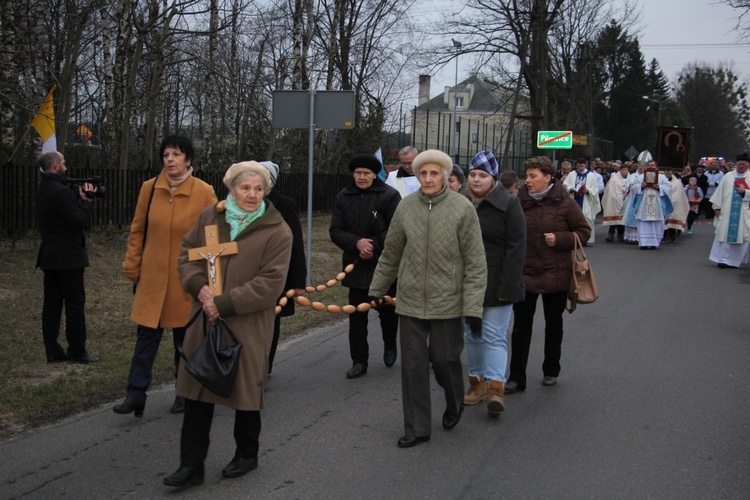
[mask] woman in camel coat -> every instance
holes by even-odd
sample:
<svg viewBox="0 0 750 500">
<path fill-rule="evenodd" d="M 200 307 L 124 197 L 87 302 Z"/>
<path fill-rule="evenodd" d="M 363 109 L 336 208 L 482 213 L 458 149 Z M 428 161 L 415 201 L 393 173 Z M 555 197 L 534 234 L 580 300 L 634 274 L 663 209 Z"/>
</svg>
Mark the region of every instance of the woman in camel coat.
<svg viewBox="0 0 750 500">
<path fill-rule="evenodd" d="M 175 350 L 175 374 L 179 361 L 176 346 L 183 342 L 192 299 L 182 288 L 177 269 L 177 262 L 181 241 L 205 208 L 216 203 L 217 199 L 212 186 L 192 176 L 193 147 L 189 139 L 177 136 L 168 136 L 162 142 L 160 150 L 164 168 L 156 178 L 146 181 L 141 188 L 128 240 L 127 252 L 122 266 L 124 275 L 136 285 L 130 320 L 138 325 L 137 338 L 128 379 L 126 399 L 112 409 L 118 414 L 127 414 L 134 412 L 136 417 L 142 416 L 152 376 L 152 367 L 161 341 L 164 328 L 172 328 Z M 176 397 L 171 411 L 176 414 L 184 410 L 184 401 Z"/>
</svg>

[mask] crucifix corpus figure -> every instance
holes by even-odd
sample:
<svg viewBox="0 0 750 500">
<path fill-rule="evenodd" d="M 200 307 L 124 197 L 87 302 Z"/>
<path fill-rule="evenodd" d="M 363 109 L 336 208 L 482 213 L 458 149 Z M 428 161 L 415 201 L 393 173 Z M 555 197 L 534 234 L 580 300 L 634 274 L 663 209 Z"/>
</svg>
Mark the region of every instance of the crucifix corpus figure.
<svg viewBox="0 0 750 500">
<path fill-rule="evenodd" d="M 188 253 L 189 260 L 193 261 L 202 259 L 206 260 L 207 272 L 209 279 L 209 286 L 217 296 L 223 294 L 223 277 L 221 269 L 221 262 L 220 257 L 238 254 L 238 247 L 237 242 L 233 242 L 219 243 L 218 232 L 218 226 L 215 225 L 205 226 L 206 245 L 202 247 L 190 249 Z"/>
</svg>

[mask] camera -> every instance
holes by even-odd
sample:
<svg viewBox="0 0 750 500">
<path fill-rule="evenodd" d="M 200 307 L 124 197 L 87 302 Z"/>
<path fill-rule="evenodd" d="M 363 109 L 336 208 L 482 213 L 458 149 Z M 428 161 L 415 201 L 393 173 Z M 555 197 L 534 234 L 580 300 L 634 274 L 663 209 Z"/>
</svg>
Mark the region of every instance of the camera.
<svg viewBox="0 0 750 500">
<path fill-rule="evenodd" d="M 85 196 L 90 199 L 99 198 L 105 198 L 106 194 L 106 187 L 101 184 L 102 178 L 98 176 L 94 176 L 89 178 L 67 178 L 66 183 L 77 193 L 79 187 L 83 188 L 85 183 L 90 183 L 97 187 L 97 191 L 84 191 Z"/>
</svg>

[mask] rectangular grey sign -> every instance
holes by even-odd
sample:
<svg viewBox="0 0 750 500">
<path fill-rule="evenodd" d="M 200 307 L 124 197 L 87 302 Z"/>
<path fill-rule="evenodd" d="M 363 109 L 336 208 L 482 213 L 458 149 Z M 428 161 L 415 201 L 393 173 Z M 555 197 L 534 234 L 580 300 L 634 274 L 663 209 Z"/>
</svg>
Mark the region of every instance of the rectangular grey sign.
<svg viewBox="0 0 750 500">
<path fill-rule="evenodd" d="M 354 116 L 355 104 L 353 91 L 315 91 L 314 113 L 315 127 L 319 129 L 352 129 L 354 125 Z M 310 92 L 305 90 L 291 90 L 289 91 L 273 91 L 272 114 L 272 127 L 277 128 L 309 128 L 310 122 Z"/>
</svg>

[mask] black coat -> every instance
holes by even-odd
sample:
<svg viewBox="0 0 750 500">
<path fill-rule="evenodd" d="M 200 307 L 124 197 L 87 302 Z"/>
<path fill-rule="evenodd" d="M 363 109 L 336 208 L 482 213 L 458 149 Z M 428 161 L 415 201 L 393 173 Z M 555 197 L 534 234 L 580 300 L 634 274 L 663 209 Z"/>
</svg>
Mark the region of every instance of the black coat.
<svg viewBox="0 0 750 500">
<path fill-rule="evenodd" d="M 73 190 L 64 183 L 63 177 L 55 173 L 43 173 L 37 192 L 36 208 L 38 225 L 42 240 L 36 266 L 44 270 L 65 270 L 82 269 L 89 265 L 86 247 L 85 230 L 88 226 L 91 212 L 93 205 L 91 201 L 82 199 L 75 194 Z"/>
<path fill-rule="evenodd" d="M 707 192 L 708 186 L 708 178 L 706 174 L 704 173 L 697 175 L 697 185 L 703 190 L 704 194 Z"/>
<path fill-rule="evenodd" d="M 352 288 L 369 289 L 370 284 L 379 258 L 383 250 L 388 229 L 401 197 L 397 190 L 387 185 L 376 177 L 368 190 L 360 190 L 354 183 L 337 194 L 329 232 L 332 241 L 343 250 L 342 262 L 344 267 L 358 259 L 360 255 L 355 244 L 362 238 L 373 239 L 374 253 L 373 258 L 359 261 L 343 281 L 343 285 Z"/>
<path fill-rule="evenodd" d="M 284 294 L 290 289 L 304 289 L 306 284 L 306 278 L 307 274 L 303 235 L 298 211 L 294 199 L 282 194 L 275 187 L 266 197 L 280 213 L 292 232 L 293 239 L 292 244 L 292 250 L 289 269 L 285 283 Z M 287 305 L 282 308 L 280 315 L 282 317 L 290 316 L 294 314 L 294 300 L 288 300 Z"/>
<path fill-rule="evenodd" d="M 483 304 L 484 307 L 494 307 L 522 301 L 525 297 L 525 288 L 523 276 L 524 261 L 526 253 L 526 220 L 518 199 L 510 194 L 503 186 L 498 184 L 494 190 L 478 205 L 477 210 L 487 262 L 487 287 Z"/>
</svg>

